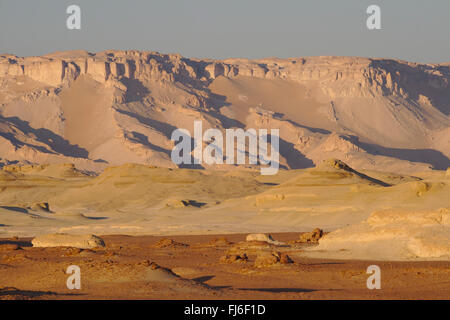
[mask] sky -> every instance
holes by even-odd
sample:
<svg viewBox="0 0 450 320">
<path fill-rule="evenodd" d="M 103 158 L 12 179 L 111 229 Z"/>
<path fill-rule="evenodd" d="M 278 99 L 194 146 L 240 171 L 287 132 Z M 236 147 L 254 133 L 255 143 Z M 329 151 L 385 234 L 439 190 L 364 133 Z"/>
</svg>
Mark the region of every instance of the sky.
<svg viewBox="0 0 450 320">
<path fill-rule="evenodd" d="M 155 51 L 163 53 L 179 53 L 186 57 L 223 59 L 241 57 L 245 58 L 321 56 L 326 55 L 392 58 L 425 63 L 450 62 L 450 0 L 263 0 L 45 0 L 0 0 L 0 54 L 9 53 L 21 56 L 40 55 L 57 51 L 80 49 L 95 52 L 111 49 L 123 50 L 132 49 Z M 75 4 L 81 8 L 81 30 L 70 30 L 66 27 L 67 7 Z M 381 30 L 369 30 L 366 25 L 368 5 L 378 5 L 381 10 Z"/>
</svg>

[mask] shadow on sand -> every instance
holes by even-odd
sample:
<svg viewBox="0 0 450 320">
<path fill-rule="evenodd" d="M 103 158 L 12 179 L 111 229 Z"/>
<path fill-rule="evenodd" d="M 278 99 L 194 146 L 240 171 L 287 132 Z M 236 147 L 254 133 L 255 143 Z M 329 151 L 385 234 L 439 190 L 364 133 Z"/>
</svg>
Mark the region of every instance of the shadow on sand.
<svg viewBox="0 0 450 320">
<path fill-rule="evenodd" d="M 26 299 L 37 298 L 45 296 L 79 296 L 83 294 L 59 294 L 55 292 L 49 291 L 38 291 L 26 290 L 22 290 L 12 287 L 7 287 L 3 288 L 0 288 L 0 299 L 10 298 L 15 299 Z"/>
</svg>

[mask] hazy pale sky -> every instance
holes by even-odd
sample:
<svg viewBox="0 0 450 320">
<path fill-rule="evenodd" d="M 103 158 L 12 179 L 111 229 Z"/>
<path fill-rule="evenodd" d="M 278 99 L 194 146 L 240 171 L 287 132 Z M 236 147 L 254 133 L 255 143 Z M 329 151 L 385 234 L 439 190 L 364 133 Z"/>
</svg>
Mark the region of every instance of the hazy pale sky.
<svg viewBox="0 0 450 320">
<path fill-rule="evenodd" d="M 256 58 L 275 56 L 284 58 L 289 57 L 327 55 L 396 58 L 420 62 L 450 62 L 450 0 L 277 0 L 68 0 L 0 0 L 0 53 L 10 53 L 22 56 L 39 55 L 56 51 L 82 49 L 94 52 L 110 49 L 134 49 L 158 51 L 164 53 L 179 53 L 186 57 L 215 58 L 241 57 Z M 370 4 L 380 5 L 382 30 L 368 30 L 366 26 L 367 15 L 366 10 Z M 66 25 L 67 15 L 66 8 L 73 4 L 79 5 L 81 9 L 81 30 L 67 30 Z"/>
</svg>

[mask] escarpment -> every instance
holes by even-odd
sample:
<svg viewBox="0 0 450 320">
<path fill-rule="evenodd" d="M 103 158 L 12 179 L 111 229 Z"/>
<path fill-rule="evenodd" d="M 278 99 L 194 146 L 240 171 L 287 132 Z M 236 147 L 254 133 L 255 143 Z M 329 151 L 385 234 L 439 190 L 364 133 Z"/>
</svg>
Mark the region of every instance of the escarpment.
<svg viewBox="0 0 450 320">
<path fill-rule="evenodd" d="M 154 52 L 110 50 L 93 54 L 85 51 L 60 52 L 37 57 L 18 57 L 7 53 L 0 56 L 0 164 L 18 163 L 70 162 L 97 172 L 103 166 L 134 162 L 173 167 L 169 154 L 175 143 L 169 138 L 176 128 L 192 129 L 194 120 L 202 120 L 205 128 L 252 128 L 280 128 L 280 163 L 282 168 L 298 168 L 311 166 L 327 158 L 340 158 L 357 167 L 371 169 L 381 166 L 408 171 L 447 168 L 449 164 L 450 65 L 446 64 L 420 64 L 397 60 L 350 57 L 307 57 L 283 59 L 269 58 L 256 60 L 238 59 L 217 60 L 185 58 L 180 55 Z"/>
<path fill-rule="evenodd" d="M 221 76 L 232 78 L 242 76 L 269 79 L 291 80 L 296 82 L 319 81 L 323 84 L 339 82 L 349 92 L 344 90 L 339 94 L 368 94 L 363 89 L 369 89 L 372 93 L 393 94 L 401 96 L 414 96 L 413 88 L 423 92 L 428 89 L 443 90 L 449 89 L 450 67 L 446 65 L 430 64 L 420 64 L 397 60 L 342 57 L 317 57 L 282 59 L 273 58 L 256 60 L 238 59 L 216 60 L 204 60 L 184 58 L 177 54 L 162 54 L 155 52 L 125 51 L 107 51 L 95 54 L 85 52 L 71 57 L 70 52 L 60 56 L 56 54 L 39 57 L 30 57 L 22 58 L 11 55 L 0 55 L 0 77 L 15 76 L 25 76 L 51 86 L 69 84 L 81 75 L 85 74 L 102 83 L 112 80 L 126 78 L 144 81 L 157 80 L 170 82 L 179 81 L 193 81 L 200 80 L 209 81 Z"/>
</svg>

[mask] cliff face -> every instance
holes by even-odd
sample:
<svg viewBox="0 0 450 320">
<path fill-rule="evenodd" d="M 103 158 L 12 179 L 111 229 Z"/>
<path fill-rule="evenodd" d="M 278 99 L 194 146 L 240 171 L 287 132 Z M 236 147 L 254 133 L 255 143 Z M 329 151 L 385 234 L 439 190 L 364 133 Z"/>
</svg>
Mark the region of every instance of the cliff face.
<svg viewBox="0 0 450 320">
<path fill-rule="evenodd" d="M 282 155 L 285 167 L 305 166 L 326 155 L 341 156 L 362 166 L 374 167 L 378 164 L 389 163 L 396 167 L 423 169 L 427 167 L 443 168 L 449 165 L 450 65 L 426 65 L 393 60 L 340 57 L 321 57 L 249 60 L 244 59 L 210 60 L 188 59 L 175 54 L 166 55 L 154 52 L 126 51 L 107 51 L 95 54 L 75 51 L 36 57 L 21 58 L 11 55 L 0 55 L 0 90 L 1 120 L 6 125 L 0 137 L 18 149 L 12 152 L 10 147 L 2 147 L 0 156 L 4 162 L 19 161 L 39 162 L 44 161 L 66 161 L 90 163 L 94 169 L 100 163 L 114 164 L 133 161 L 170 166 L 171 130 L 180 127 L 190 128 L 194 119 L 203 119 L 207 126 L 220 128 L 277 126 L 282 128 Z M 29 157 L 30 152 L 18 151 L 26 147 L 36 151 L 35 155 Z M 84 137 L 76 131 L 90 132 L 91 138 Z M 119 156 L 114 150 L 123 150 Z"/>
<path fill-rule="evenodd" d="M 36 81 L 52 86 L 58 86 L 69 84 L 82 75 L 89 75 L 95 80 L 101 83 L 106 83 L 107 80 L 124 78 L 145 80 L 162 80 L 173 81 L 173 75 L 164 71 L 165 66 L 163 61 L 158 62 L 153 57 L 160 59 L 164 57 L 163 55 L 144 54 L 139 52 L 120 52 L 115 54 L 109 53 L 94 55 L 89 54 L 73 57 L 54 57 L 50 56 L 38 57 L 22 58 L 6 55 L 0 57 L 0 77 L 15 76 L 26 76 Z M 168 58 L 167 62 L 170 63 L 172 59 Z"/>
<path fill-rule="evenodd" d="M 10 55 L 0 56 L 0 77 L 15 76 L 25 76 L 51 86 L 59 86 L 71 83 L 81 75 L 85 74 L 102 83 L 111 80 L 124 78 L 137 79 L 141 81 L 160 80 L 169 82 L 180 81 L 209 81 L 221 76 L 231 78 L 242 76 L 273 80 L 280 79 L 298 82 L 319 81 L 324 84 L 340 84 L 344 90 L 334 93 L 338 96 L 364 96 L 369 92 L 373 94 L 396 95 L 403 97 L 415 97 L 419 94 L 429 91 L 449 90 L 450 65 L 427 65 L 391 60 L 344 57 L 319 57 L 284 59 L 263 59 L 259 60 L 231 59 L 219 61 L 187 59 L 175 54 L 167 55 L 151 52 L 127 51 L 95 53 L 95 55 L 87 53 L 71 57 L 69 53 L 63 56 L 51 55 L 40 57 L 21 58 Z"/>
</svg>

